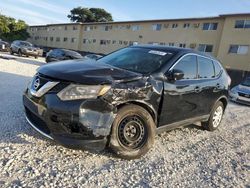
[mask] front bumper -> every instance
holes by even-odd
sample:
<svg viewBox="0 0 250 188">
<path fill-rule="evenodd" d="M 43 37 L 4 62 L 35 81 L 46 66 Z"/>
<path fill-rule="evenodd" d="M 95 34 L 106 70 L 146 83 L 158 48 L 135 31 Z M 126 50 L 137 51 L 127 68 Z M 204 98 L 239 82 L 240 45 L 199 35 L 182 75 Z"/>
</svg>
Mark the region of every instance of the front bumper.
<svg viewBox="0 0 250 188">
<path fill-rule="evenodd" d="M 23 54 L 33 56 L 39 56 L 39 52 L 37 51 L 24 50 L 23 53 Z"/>
<path fill-rule="evenodd" d="M 66 147 L 76 149 L 98 150 L 99 151 L 105 149 L 107 142 L 107 137 L 110 133 L 111 127 L 115 116 L 113 111 L 113 107 L 101 99 L 89 100 L 65 101 L 60 100 L 55 93 L 48 93 L 40 98 L 36 98 L 31 95 L 27 89 L 23 96 L 23 102 L 28 123 L 38 132 L 49 139 L 53 140 Z"/>
<path fill-rule="evenodd" d="M 250 98 L 240 96 L 237 94 L 230 92 L 229 95 L 230 100 L 234 102 L 246 105 L 250 105 Z"/>
</svg>

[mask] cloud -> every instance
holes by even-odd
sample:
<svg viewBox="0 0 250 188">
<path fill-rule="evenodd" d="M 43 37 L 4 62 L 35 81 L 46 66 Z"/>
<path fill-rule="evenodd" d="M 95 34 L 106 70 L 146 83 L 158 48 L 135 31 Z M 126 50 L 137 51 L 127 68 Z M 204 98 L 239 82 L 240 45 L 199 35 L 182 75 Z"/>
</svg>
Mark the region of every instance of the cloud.
<svg viewBox="0 0 250 188">
<path fill-rule="evenodd" d="M 33 6 L 38 7 L 44 9 L 45 9 L 54 13 L 62 14 L 66 14 L 64 13 L 69 11 L 69 10 L 65 8 L 58 5 L 55 5 L 51 3 L 45 2 L 47 1 L 37 0 L 18 0 L 21 1 L 23 3 Z"/>
<path fill-rule="evenodd" d="M 27 9 L 18 7 L 11 5 L 3 4 L 0 9 L 3 14 L 8 15 L 18 19 L 22 19 L 28 23 L 29 24 L 42 24 L 55 23 L 59 23 L 64 21 L 65 20 L 54 18 L 56 17 L 47 16 L 43 14 Z"/>
</svg>

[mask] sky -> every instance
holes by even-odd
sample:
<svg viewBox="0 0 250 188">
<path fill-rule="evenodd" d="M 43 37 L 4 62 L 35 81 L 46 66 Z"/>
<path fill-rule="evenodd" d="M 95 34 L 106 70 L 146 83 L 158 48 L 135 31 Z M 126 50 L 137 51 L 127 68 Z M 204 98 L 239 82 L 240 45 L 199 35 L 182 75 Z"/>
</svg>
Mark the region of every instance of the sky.
<svg viewBox="0 0 250 188">
<path fill-rule="evenodd" d="M 218 16 L 219 14 L 242 13 L 250 13 L 250 0 L 174 0 L 102 0 L 0 0 L 0 14 L 9 16 L 26 21 L 30 25 L 37 25 L 57 23 L 66 23 L 71 21 L 67 17 L 71 9 L 79 6 L 91 8 L 103 8 L 112 14 L 114 21 L 146 20 L 155 19 L 187 18 L 192 17 L 201 17 Z"/>
</svg>

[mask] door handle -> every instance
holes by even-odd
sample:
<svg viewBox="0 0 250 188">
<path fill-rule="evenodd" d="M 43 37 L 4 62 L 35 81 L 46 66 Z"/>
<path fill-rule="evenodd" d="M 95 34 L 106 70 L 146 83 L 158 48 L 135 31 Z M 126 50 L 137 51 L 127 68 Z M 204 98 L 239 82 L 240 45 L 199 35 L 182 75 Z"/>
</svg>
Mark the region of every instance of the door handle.
<svg viewBox="0 0 250 188">
<path fill-rule="evenodd" d="M 202 88 L 201 90 L 201 87 L 197 86 L 198 87 L 195 87 L 194 91 L 197 93 L 201 92 Z"/>
</svg>

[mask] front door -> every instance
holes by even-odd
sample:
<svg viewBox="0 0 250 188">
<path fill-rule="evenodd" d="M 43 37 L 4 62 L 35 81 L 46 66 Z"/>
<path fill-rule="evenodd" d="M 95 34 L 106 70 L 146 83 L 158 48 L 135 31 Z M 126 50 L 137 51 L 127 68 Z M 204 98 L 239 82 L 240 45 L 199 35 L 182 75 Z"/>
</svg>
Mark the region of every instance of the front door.
<svg viewBox="0 0 250 188">
<path fill-rule="evenodd" d="M 197 55 L 186 55 L 181 58 L 177 62 L 170 70 L 181 70 L 184 74 L 183 79 L 177 80 L 168 81 L 168 80 L 164 82 L 164 95 L 162 109 L 160 117 L 159 125 L 161 126 L 177 122 L 198 116 L 200 115 L 199 112 L 202 107 L 200 101 L 201 99 L 199 95 L 200 91 L 198 76 Z"/>
</svg>

